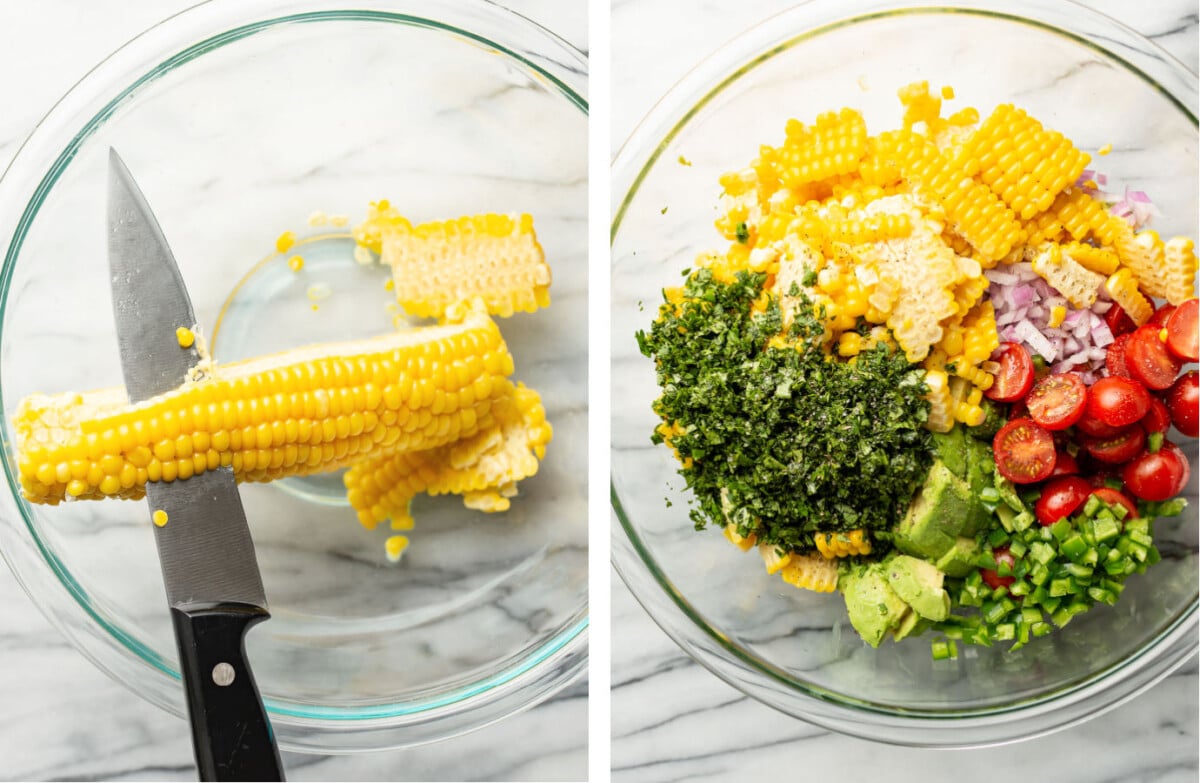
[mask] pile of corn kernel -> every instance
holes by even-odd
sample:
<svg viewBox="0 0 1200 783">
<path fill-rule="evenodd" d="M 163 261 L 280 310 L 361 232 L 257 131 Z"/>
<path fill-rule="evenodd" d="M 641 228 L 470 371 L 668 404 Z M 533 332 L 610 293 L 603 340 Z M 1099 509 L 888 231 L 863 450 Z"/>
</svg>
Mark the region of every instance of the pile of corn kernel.
<svg viewBox="0 0 1200 783">
<path fill-rule="evenodd" d="M 1165 242 L 1152 230 L 1137 231 L 1093 196 L 1095 184 L 1078 182 L 1091 158 L 1060 133 L 1048 129 L 1021 109 L 1003 103 L 982 121 L 976 108 L 964 108 L 943 118 L 943 102 L 955 98 L 951 87 L 932 94 L 926 81 L 901 88 L 902 127 L 870 136 L 861 113 L 848 108 L 819 115 L 811 126 L 789 119 L 781 145 L 763 147 L 747 168 L 722 175 L 721 213 L 715 226 L 732 243 L 724 253 L 705 253 L 696 262 L 726 281 L 742 270 L 767 273 L 767 290 L 781 299 L 786 316 L 794 284 L 825 310 L 827 350 L 850 359 L 881 341 L 902 349 L 909 360 L 925 367 L 931 405 L 929 429 L 947 432 L 956 421 L 971 425 L 983 421 L 982 397 L 993 381 L 991 355 L 1000 342 L 984 270 L 1024 260 L 1077 307 L 1090 305 L 1101 288 L 1140 325 L 1154 311 L 1148 297 L 1161 297 L 1175 304 L 1191 295 L 1196 258 L 1191 240 L 1178 238 Z"/>
</svg>

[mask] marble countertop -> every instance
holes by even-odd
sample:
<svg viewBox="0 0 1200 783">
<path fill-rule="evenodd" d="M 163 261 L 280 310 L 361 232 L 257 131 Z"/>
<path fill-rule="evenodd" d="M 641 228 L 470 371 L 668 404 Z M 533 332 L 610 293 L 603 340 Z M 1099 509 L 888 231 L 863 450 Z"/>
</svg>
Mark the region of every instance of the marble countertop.
<svg viewBox="0 0 1200 783">
<path fill-rule="evenodd" d="M 0 568 L 0 694 L 0 780 L 195 780 L 189 731 L 185 722 L 151 705 L 112 680 L 81 656 L 41 615 L 5 566 Z M 587 682 L 584 678 L 533 709 L 462 737 L 410 749 L 342 756 L 284 754 L 284 765 L 290 780 L 580 780 L 587 776 Z M 100 0 L 88 3 L 52 0 L 41 3 L 0 3 L 0 131 L 0 172 L 4 169 L 26 135 L 64 92 L 106 55 L 149 26 L 195 4 L 196 0 Z M 586 4 L 551 0 L 504 0 L 503 4 L 535 20 L 586 52 L 588 44 Z"/>
<path fill-rule="evenodd" d="M 1050 736 L 996 748 L 952 752 L 900 748 L 836 734 L 789 717 L 741 694 L 690 659 L 650 618 L 614 571 L 612 581 L 611 780 L 626 783 L 696 780 L 759 780 L 798 777 L 820 780 L 959 781 L 965 773 L 974 781 L 1048 780 L 1063 781 L 1197 781 L 1198 681 L 1195 658 L 1147 692 L 1101 718 Z M 612 15 L 612 144 L 614 154 L 634 127 L 660 97 L 706 55 L 749 26 L 792 4 L 778 0 L 706 0 L 690 7 L 686 23 L 677 3 L 667 0 L 614 0 Z M 1197 10 L 1194 0 L 1132 4 L 1121 0 L 1089 0 L 1088 4 L 1150 37 L 1195 72 L 1197 68 Z"/>
</svg>

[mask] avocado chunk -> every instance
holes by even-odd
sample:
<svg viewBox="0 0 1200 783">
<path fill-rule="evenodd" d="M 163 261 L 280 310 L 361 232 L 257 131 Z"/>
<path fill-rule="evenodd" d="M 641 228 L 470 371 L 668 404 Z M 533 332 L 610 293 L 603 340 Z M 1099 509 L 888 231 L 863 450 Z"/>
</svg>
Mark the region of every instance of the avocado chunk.
<svg viewBox="0 0 1200 783">
<path fill-rule="evenodd" d="M 992 487 L 994 482 L 995 466 L 990 445 L 971 437 L 965 437 L 967 464 L 967 481 L 970 492 L 970 505 L 967 516 L 960 531 L 961 535 L 972 536 L 990 527 L 992 523 L 992 516 L 979 498 L 979 494 L 984 488 Z"/>
<path fill-rule="evenodd" d="M 950 597 L 943 588 L 944 574 L 931 562 L 906 555 L 896 555 L 884 561 L 888 584 L 896 594 L 920 616 L 935 621 L 944 620 L 950 613 Z"/>
<path fill-rule="evenodd" d="M 898 642 L 910 635 L 921 621 L 921 617 L 914 611 L 910 607 L 909 611 L 902 618 L 899 625 L 893 629 L 893 640 Z"/>
<path fill-rule="evenodd" d="M 981 424 L 967 428 L 967 434 L 978 439 L 990 441 L 1004 425 L 1007 420 L 1001 411 L 1000 406 L 985 398 L 980 403 L 985 413 L 985 419 Z"/>
<path fill-rule="evenodd" d="M 935 561 L 936 567 L 946 575 L 958 578 L 967 576 L 975 567 L 976 560 L 981 551 L 979 543 L 973 538 L 959 536 L 956 540 L 954 545 Z"/>
<path fill-rule="evenodd" d="M 887 632 L 899 625 L 911 608 L 890 588 L 881 563 L 858 565 L 845 569 L 839 576 L 838 585 L 844 596 L 851 624 L 863 639 L 873 647 L 878 647 Z"/>
<path fill-rule="evenodd" d="M 923 486 L 894 530 L 894 545 L 903 553 L 935 560 L 953 546 L 967 519 L 972 499 L 968 485 L 936 458 Z"/>
<path fill-rule="evenodd" d="M 968 467 L 967 440 L 962 427 L 954 426 L 948 433 L 933 433 L 932 438 L 936 457 L 958 477 L 963 479 L 967 478 Z"/>
</svg>

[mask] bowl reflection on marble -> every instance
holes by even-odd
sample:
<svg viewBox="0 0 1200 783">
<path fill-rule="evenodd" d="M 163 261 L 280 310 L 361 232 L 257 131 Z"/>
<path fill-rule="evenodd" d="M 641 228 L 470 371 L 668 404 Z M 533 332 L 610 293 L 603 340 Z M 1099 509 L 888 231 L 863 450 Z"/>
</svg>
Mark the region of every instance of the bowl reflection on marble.
<svg viewBox="0 0 1200 783">
<path fill-rule="evenodd" d="M 5 422 L 26 393 L 89 389 L 122 383 L 104 261 L 108 147 L 118 148 L 151 201 L 178 260 L 200 323 L 211 337 L 218 362 L 315 341 L 354 338 L 392 329 L 385 268 L 355 265 L 352 242 L 334 235 L 302 248 L 310 262 L 293 274 L 281 256 L 260 264 L 285 228 L 312 235 L 305 222 L 315 210 L 363 219 L 368 202 L 386 197 L 415 222 L 483 212 L 530 212 L 554 275 L 550 308 L 500 321 L 520 379 L 541 393 L 556 434 L 538 475 L 524 482 L 509 512 L 491 515 L 465 509 L 456 497 L 417 500 L 411 546 L 397 566 L 386 562 L 383 531 L 366 531 L 330 485 L 244 485 L 242 493 L 273 618 L 247 635 L 249 656 L 282 746 L 292 749 L 342 751 L 411 745 L 461 733 L 522 709 L 564 686 L 585 669 L 587 613 L 586 60 L 580 52 L 534 24 L 491 3 L 455 1 L 213 0 L 148 30 L 93 71 L 56 106 L 19 152 L 0 191 L 0 230 L 8 243 L 0 289 L 0 377 Z M 182 716 L 184 703 L 161 576 L 145 503 L 111 501 L 40 507 L 19 500 L 11 451 L 7 451 L 0 545 L 16 574 L 37 603 L 86 655 L 138 693 Z M 304 290 L 322 282 L 332 293 L 314 313 Z"/>
<path fill-rule="evenodd" d="M 1083 7 L 1061 2 L 965 0 L 923 9 L 892 0 L 814 1 L 775 17 L 723 47 L 668 93 L 625 143 L 614 165 L 614 220 L 612 232 L 612 399 L 612 470 L 614 563 L 631 590 L 668 634 L 699 662 L 739 689 L 775 708 L 838 731 L 901 744 L 957 746 L 990 744 L 1043 733 L 1089 718 L 1150 686 L 1196 651 L 1197 587 L 1196 472 L 1184 494 L 1192 504 L 1183 518 L 1159 521 L 1155 531 L 1164 559 L 1144 576 L 1132 578 L 1117 607 L 1100 607 L 1022 649 L 961 647 L 958 661 L 933 662 L 925 638 L 869 649 L 848 624 L 841 597 L 799 591 L 764 573 L 758 557 L 742 554 L 713 530 L 696 534 L 688 517 L 688 497 L 668 448 L 650 444 L 656 387 L 653 363 L 640 355 L 633 334 L 649 326 L 663 287 L 674 285 L 699 252 L 721 246 L 714 228 L 720 173 L 740 168 L 794 116 L 809 121 L 817 112 L 849 106 L 862 110 L 872 131 L 896 126 L 901 113 L 896 89 L 917 80 L 955 87 L 958 106 L 975 106 L 985 113 L 998 103 L 1014 101 L 1089 151 L 1111 142 L 1113 153 L 1095 162 L 1114 181 L 1149 191 L 1165 214 L 1156 226 L 1162 234 L 1197 236 L 1197 93 L 1196 76 L 1137 34 Z"/>
</svg>

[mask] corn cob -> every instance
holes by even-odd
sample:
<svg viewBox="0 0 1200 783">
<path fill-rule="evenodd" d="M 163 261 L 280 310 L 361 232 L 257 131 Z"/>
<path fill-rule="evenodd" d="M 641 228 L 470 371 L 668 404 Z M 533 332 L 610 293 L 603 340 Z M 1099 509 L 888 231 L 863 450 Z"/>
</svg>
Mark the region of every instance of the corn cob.
<svg viewBox="0 0 1200 783">
<path fill-rule="evenodd" d="M 819 532 L 814 534 L 814 542 L 819 553 L 827 559 L 841 558 L 853 555 L 865 555 L 871 552 L 871 540 L 868 532 L 864 528 L 843 532 Z"/>
<path fill-rule="evenodd" d="M 406 451 L 356 463 L 344 476 L 348 500 L 363 525 L 370 529 L 390 518 L 393 530 L 409 530 L 413 525 L 409 503 L 419 494 L 459 494 L 468 508 L 489 512 L 507 511 L 517 483 L 535 474 L 552 434 L 540 398 L 533 390 L 506 382 L 504 389 L 493 396 L 491 410 L 494 423 L 470 437 L 432 449 L 421 451 Z"/>
<path fill-rule="evenodd" d="M 758 545 L 758 549 L 763 561 L 768 574 L 776 574 L 790 563 L 797 555 L 779 550 L 775 544 L 762 543 Z"/>
<path fill-rule="evenodd" d="M 411 223 L 386 200 L 369 203 L 365 221 L 357 226 L 352 231 L 356 244 L 377 255 L 382 253 L 383 235 L 395 231 L 408 231 L 412 229 Z"/>
<path fill-rule="evenodd" d="M 1119 259 L 1116 253 L 1111 249 L 1098 247 L 1075 241 L 1063 245 L 1063 252 L 1075 261 L 1087 269 L 1095 273 L 1107 276 L 1112 274 L 1116 271 L 1119 264 Z"/>
<path fill-rule="evenodd" d="M 924 379 L 926 385 L 930 390 L 926 397 L 930 402 L 930 413 L 925 425 L 927 429 L 936 432 L 948 432 L 952 429 L 954 422 L 954 402 L 950 396 L 949 379 L 946 373 L 940 370 L 927 370 Z"/>
<path fill-rule="evenodd" d="M 1049 208 L 1058 194 L 1076 181 L 1090 160 L 1090 156 L 1080 151 L 1059 132 L 1046 130 L 1040 122 L 1010 104 L 1001 104 L 963 145 L 960 153 L 965 171 L 971 175 L 976 175 L 1022 219 L 1027 220 Z"/>
<path fill-rule="evenodd" d="M 1193 282 L 1196 271 L 1196 258 L 1191 240 L 1179 236 L 1166 243 L 1153 230 L 1144 230 L 1136 233 L 1121 219 L 1116 229 L 1115 247 L 1122 264 L 1131 270 L 1136 279 L 1137 285 L 1146 295 L 1165 299 L 1173 305 L 1193 296 Z"/>
<path fill-rule="evenodd" d="M 512 216 L 489 214 L 423 224 L 412 228 L 399 220 L 381 230 L 382 262 L 392 268 L 396 299 L 408 313 L 423 317 L 442 317 L 451 305 L 482 297 L 490 314 L 507 317 L 516 312 L 530 312 L 549 305 L 550 270 L 546 263 L 529 215 Z"/>
<path fill-rule="evenodd" d="M 828 559 L 814 553 L 800 555 L 791 555 L 789 562 L 782 570 L 781 577 L 787 583 L 795 587 L 823 593 L 833 592 L 837 587 L 838 573 L 836 561 Z"/>
<path fill-rule="evenodd" d="M 81 394 L 31 395 L 20 402 L 13 421 L 22 493 L 31 502 L 54 504 L 66 498 L 141 498 L 147 481 L 173 481 L 222 466 L 231 466 L 238 480 L 254 482 L 334 470 L 374 456 L 437 447 L 493 425 L 492 399 L 506 387 L 513 361 L 495 323 L 479 309 L 460 324 L 429 327 L 353 343 L 320 345 L 228 365 L 213 365 L 173 391 L 131 406 L 122 388 L 113 388 Z"/>
</svg>

